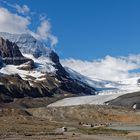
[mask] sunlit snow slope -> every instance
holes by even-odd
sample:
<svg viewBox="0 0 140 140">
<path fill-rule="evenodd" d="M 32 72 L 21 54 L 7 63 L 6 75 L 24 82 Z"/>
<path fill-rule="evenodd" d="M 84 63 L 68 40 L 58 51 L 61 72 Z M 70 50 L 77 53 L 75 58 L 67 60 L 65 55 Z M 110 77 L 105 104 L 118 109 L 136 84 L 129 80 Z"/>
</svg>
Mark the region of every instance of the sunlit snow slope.
<svg viewBox="0 0 140 140">
<path fill-rule="evenodd" d="M 125 79 L 118 81 L 110 81 L 99 79 L 91 79 L 88 77 L 82 75 L 69 68 L 66 67 L 65 69 L 68 71 L 73 79 L 79 80 L 91 86 L 96 88 L 97 92 L 97 94 L 104 94 L 102 95 L 107 94 L 112 94 L 119 93 L 123 94 L 137 91 L 140 91 L 140 87 L 137 82 L 140 77 L 136 77 L 127 79 Z"/>
</svg>

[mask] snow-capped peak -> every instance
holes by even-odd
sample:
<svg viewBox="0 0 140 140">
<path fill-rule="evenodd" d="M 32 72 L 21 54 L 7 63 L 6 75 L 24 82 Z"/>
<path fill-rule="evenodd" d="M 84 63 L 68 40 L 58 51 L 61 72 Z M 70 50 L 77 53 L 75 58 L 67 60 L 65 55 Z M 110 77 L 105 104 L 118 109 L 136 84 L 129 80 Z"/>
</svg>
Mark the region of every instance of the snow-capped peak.
<svg viewBox="0 0 140 140">
<path fill-rule="evenodd" d="M 4 37 L 2 38 L 7 39 L 12 42 L 16 43 L 19 47 L 20 51 L 25 54 L 32 54 L 36 57 L 39 57 L 43 55 L 46 56 L 48 56 L 51 51 L 51 49 L 47 47 L 48 46 L 44 43 L 34 38 L 32 35 L 28 34 L 12 34 L 8 33 L 0 32 L 0 37 Z"/>
</svg>

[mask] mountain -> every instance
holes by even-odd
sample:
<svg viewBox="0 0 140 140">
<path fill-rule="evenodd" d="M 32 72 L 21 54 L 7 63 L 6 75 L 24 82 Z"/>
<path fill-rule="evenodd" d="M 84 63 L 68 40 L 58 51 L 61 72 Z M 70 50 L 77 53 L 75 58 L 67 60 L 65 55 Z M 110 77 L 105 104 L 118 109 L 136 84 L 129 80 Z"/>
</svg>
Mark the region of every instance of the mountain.
<svg viewBox="0 0 140 140">
<path fill-rule="evenodd" d="M 32 35 L 28 34 L 12 34 L 8 33 L 0 32 L 0 37 L 4 37 L 2 38 L 7 39 L 10 41 L 16 43 L 22 53 L 29 54 L 31 54 L 36 57 L 39 57 L 43 55 L 46 56 L 50 55 L 49 54 L 52 50 L 49 48 L 48 48 L 46 44 L 34 38 Z"/>
<path fill-rule="evenodd" d="M 25 34 L 21 35 L 17 35 L 4 33 L 0 33 L 0 36 L 5 38 L 0 38 L 0 75 L 0 102 L 7 102 L 12 101 L 16 98 L 31 97 L 37 98 L 36 97 L 62 97 L 70 96 L 87 95 L 95 95 L 95 89 L 86 84 L 81 81 L 76 80 L 70 77 L 69 73 L 65 70 L 61 64 L 60 64 L 58 55 L 53 51 L 48 48 L 45 44 L 40 42 L 30 35 Z"/>
<path fill-rule="evenodd" d="M 42 66 L 40 66 L 42 71 L 45 72 L 54 72 L 54 71 L 58 74 L 64 76 L 69 75 L 62 66 L 59 61 L 59 58 L 57 54 L 49 48 L 42 42 L 36 39 L 32 36 L 29 34 L 15 34 L 5 33 L 1 32 L 0 35 L 2 37 L 5 39 L 7 39 L 12 42 L 16 44 L 19 48 L 22 54 L 32 59 L 36 59 L 38 61 L 43 61 Z M 36 65 L 38 65 L 37 62 Z M 58 69 L 57 70 L 57 71 L 54 70 Z"/>
</svg>

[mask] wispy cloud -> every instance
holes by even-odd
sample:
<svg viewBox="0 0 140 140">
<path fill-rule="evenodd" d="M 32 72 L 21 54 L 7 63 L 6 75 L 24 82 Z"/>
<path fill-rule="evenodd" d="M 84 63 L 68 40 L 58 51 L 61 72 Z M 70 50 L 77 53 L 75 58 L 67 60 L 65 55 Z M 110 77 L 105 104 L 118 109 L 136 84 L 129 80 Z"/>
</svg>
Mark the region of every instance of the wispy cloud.
<svg viewBox="0 0 140 140">
<path fill-rule="evenodd" d="M 17 11 L 18 13 L 25 14 L 30 12 L 30 10 L 28 6 L 27 5 L 23 5 L 21 6 L 17 4 L 13 5 Z"/>
<path fill-rule="evenodd" d="M 19 13 L 25 15 L 23 14 L 28 14 L 30 11 L 30 9 L 27 5 L 23 4 L 25 5 L 20 5 L 16 3 L 12 4 L 13 3 L 8 2 L 5 0 L 0 0 L 1 3 L 9 7 L 13 8 Z"/>
<path fill-rule="evenodd" d="M 117 57 L 107 56 L 103 59 L 96 60 L 92 61 L 84 61 L 80 60 L 70 59 L 61 60 L 61 62 L 63 66 L 71 68 L 76 71 L 82 74 L 83 75 L 88 77 L 92 79 L 96 78 L 100 79 L 109 80 L 119 80 L 128 78 L 139 75 L 140 77 L 140 74 L 138 73 L 132 72 L 134 73 L 130 73 L 130 71 L 133 71 L 140 68 L 140 54 L 136 55 L 130 55 L 127 57 Z"/>
<path fill-rule="evenodd" d="M 56 36 L 52 35 L 50 31 L 51 31 L 51 25 L 49 21 L 45 19 L 43 19 L 40 25 L 37 29 L 37 34 L 40 39 L 46 39 L 46 38 L 51 40 L 51 46 L 53 46 L 58 43 L 58 38 Z"/>
<path fill-rule="evenodd" d="M 9 7 L 10 7 L 17 10 L 15 11 L 17 12 L 13 12 L 7 8 L 0 6 L 0 32 L 16 33 L 20 34 L 23 33 L 29 33 L 31 34 L 36 38 L 40 40 L 47 41 L 45 42 L 50 42 L 51 47 L 52 46 L 55 46 L 58 42 L 58 38 L 51 33 L 51 24 L 49 20 L 45 18 L 47 17 L 46 16 L 42 16 L 38 17 L 38 21 L 41 23 L 35 28 L 37 29 L 32 30 L 28 27 L 32 25 L 32 22 L 35 22 L 32 20 L 32 16 L 30 16 L 30 13 L 32 13 L 30 9 L 27 5 L 23 5 L 21 6 L 17 4 L 13 4 L 9 3 L 6 1 L 2 1 L 0 0 L 0 2 L 4 3 Z"/>
</svg>

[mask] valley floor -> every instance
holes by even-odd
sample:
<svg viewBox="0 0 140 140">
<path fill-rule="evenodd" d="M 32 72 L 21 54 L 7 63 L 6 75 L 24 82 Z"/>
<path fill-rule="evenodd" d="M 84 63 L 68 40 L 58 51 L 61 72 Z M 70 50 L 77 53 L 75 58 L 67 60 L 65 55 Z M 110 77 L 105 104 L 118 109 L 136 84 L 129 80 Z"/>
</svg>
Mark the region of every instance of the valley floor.
<svg viewBox="0 0 140 140">
<path fill-rule="evenodd" d="M 58 107 L 30 107 L 26 108 L 26 102 L 24 102 L 24 107 L 23 104 L 14 105 L 12 104 L 0 105 L 0 139 L 3 140 L 56 140 L 60 139 L 64 140 L 68 139 L 69 140 L 140 140 L 140 110 L 134 110 L 127 108 L 114 106 L 98 105 L 82 105 L 78 106 Z M 133 129 L 127 130 L 126 131 L 125 127 L 128 126 Z M 67 132 L 62 131 L 63 127 L 67 128 Z M 114 130 L 115 126 L 117 130 Z M 111 127 L 114 127 L 113 130 Z M 39 100 L 35 100 L 39 102 Z M 119 129 L 122 128 L 122 130 Z"/>
<path fill-rule="evenodd" d="M 139 140 L 140 138 L 140 136 L 138 132 L 134 132 L 136 133 L 131 133 L 130 135 L 126 136 L 106 136 L 102 135 L 104 136 L 100 135 L 88 135 L 76 133 L 75 134 L 74 136 L 73 133 L 65 133 L 64 135 L 60 136 L 42 136 L 44 135 L 36 136 L 12 136 L 8 138 L 7 136 L 7 138 L 3 138 L 3 140 L 59 140 L 57 139 L 66 140 Z"/>
</svg>

